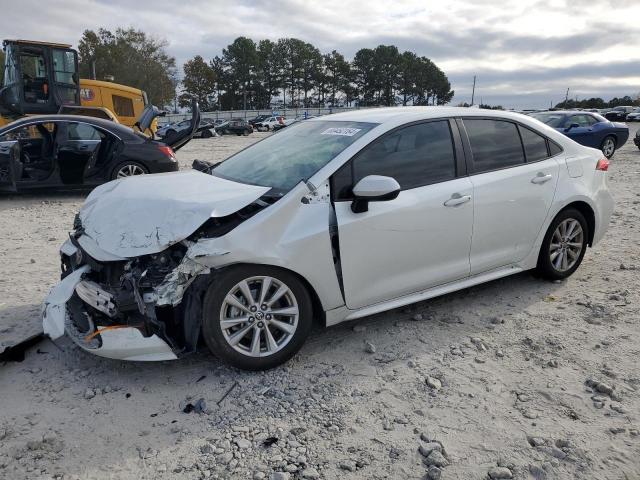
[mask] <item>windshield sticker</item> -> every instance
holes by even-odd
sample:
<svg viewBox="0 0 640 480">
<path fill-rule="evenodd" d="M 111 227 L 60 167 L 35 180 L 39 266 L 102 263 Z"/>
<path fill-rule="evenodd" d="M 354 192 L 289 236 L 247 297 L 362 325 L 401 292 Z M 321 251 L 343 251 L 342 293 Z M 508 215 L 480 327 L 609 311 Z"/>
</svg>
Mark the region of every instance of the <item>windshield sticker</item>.
<svg viewBox="0 0 640 480">
<path fill-rule="evenodd" d="M 332 135 L 347 136 L 351 137 L 358 133 L 362 129 L 354 128 L 339 128 L 333 127 L 335 128 L 329 128 L 322 132 L 321 131 L 321 135 Z"/>
</svg>

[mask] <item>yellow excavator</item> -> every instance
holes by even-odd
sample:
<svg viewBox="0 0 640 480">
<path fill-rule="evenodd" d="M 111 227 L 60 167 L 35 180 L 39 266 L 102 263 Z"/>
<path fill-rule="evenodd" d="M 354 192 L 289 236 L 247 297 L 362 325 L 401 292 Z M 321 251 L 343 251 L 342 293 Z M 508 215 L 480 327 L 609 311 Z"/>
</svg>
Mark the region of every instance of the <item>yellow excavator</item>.
<svg viewBox="0 0 640 480">
<path fill-rule="evenodd" d="M 0 127 L 26 115 L 54 114 L 58 113 L 91 116 L 112 120 L 134 128 L 138 119 L 148 104 L 146 93 L 142 90 L 110 82 L 90 79 L 79 79 L 78 68 L 78 55 L 71 45 L 24 40 L 3 40 L 3 48 L 5 53 L 4 80 L 0 92 Z M 155 119 L 151 128 L 151 135 L 158 128 Z"/>
</svg>

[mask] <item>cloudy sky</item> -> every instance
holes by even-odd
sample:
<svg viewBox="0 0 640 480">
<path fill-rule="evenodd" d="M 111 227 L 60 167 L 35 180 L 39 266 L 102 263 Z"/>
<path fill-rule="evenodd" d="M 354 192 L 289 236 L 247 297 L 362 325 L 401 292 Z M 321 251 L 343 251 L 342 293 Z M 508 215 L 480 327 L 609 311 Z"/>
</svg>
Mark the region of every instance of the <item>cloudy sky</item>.
<svg viewBox="0 0 640 480">
<path fill-rule="evenodd" d="M 517 108 L 542 107 L 563 100 L 567 87 L 571 97 L 600 96 L 606 98 L 640 93 L 640 0 L 458 0 L 440 1 L 324 0 L 320 2 L 305 0 L 186 0 L 57 0 L 51 3 L 32 0 L 0 0 L 3 5 L 0 27 L 3 38 L 26 38 L 76 44 L 84 29 L 135 27 L 167 40 L 169 52 L 181 63 L 197 54 L 211 59 L 237 36 L 244 35 L 257 40 L 264 38 L 296 37 L 314 44 L 324 53 L 336 49 L 349 58 L 360 48 L 388 44 L 429 57 L 447 74 L 456 93 L 454 102 L 470 101 L 473 75 L 477 75 L 476 100 Z"/>
</svg>

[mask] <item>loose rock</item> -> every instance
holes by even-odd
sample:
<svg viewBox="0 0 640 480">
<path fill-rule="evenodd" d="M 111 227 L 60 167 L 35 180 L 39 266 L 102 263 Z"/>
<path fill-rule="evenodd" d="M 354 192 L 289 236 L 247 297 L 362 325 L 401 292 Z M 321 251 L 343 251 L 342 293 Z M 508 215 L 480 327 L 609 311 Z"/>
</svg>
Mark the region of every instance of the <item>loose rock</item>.
<svg viewBox="0 0 640 480">
<path fill-rule="evenodd" d="M 512 479 L 513 477 L 511 470 L 506 467 L 501 467 L 495 466 L 490 469 L 488 473 L 489 477 L 493 480 L 502 479 Z"/>
</svg>

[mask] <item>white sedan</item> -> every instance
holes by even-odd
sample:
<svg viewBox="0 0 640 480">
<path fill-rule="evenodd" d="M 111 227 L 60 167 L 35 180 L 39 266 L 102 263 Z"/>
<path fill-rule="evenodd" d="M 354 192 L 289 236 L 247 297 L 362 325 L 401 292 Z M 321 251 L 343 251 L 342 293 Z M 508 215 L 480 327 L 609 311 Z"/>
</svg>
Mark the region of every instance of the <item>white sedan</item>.
<svg viewBox="0 0 640 480">
<path fill-rule="evenodd" d="M 200 339 L 222 360 L 242 369 L 267 369 L 287 361 L 301 348 L 315 319 L 328 326 L 420 301 L 533 268 L 547 279 L 565 279 L 579 267 L 588 246 L 596 244 L 605 234 L 614 205 L 606 183 L 608 163 L 600 151 L 582 146 L 531 117 L 506 112 L 440 107 L 406 107 L 353 111 L 300 122 L 240 152 L 208 170 L 126 178 L 100 186 L 90 194 L 75 221 L 70 239 L 62 247 L 63 279 L 49 294 L 43 308 L 44 331 L 54 339 L 66 334 L 87 351 L 107 357 L 129 360 L 170 360 L 195 351 Z"/>
</svg>

